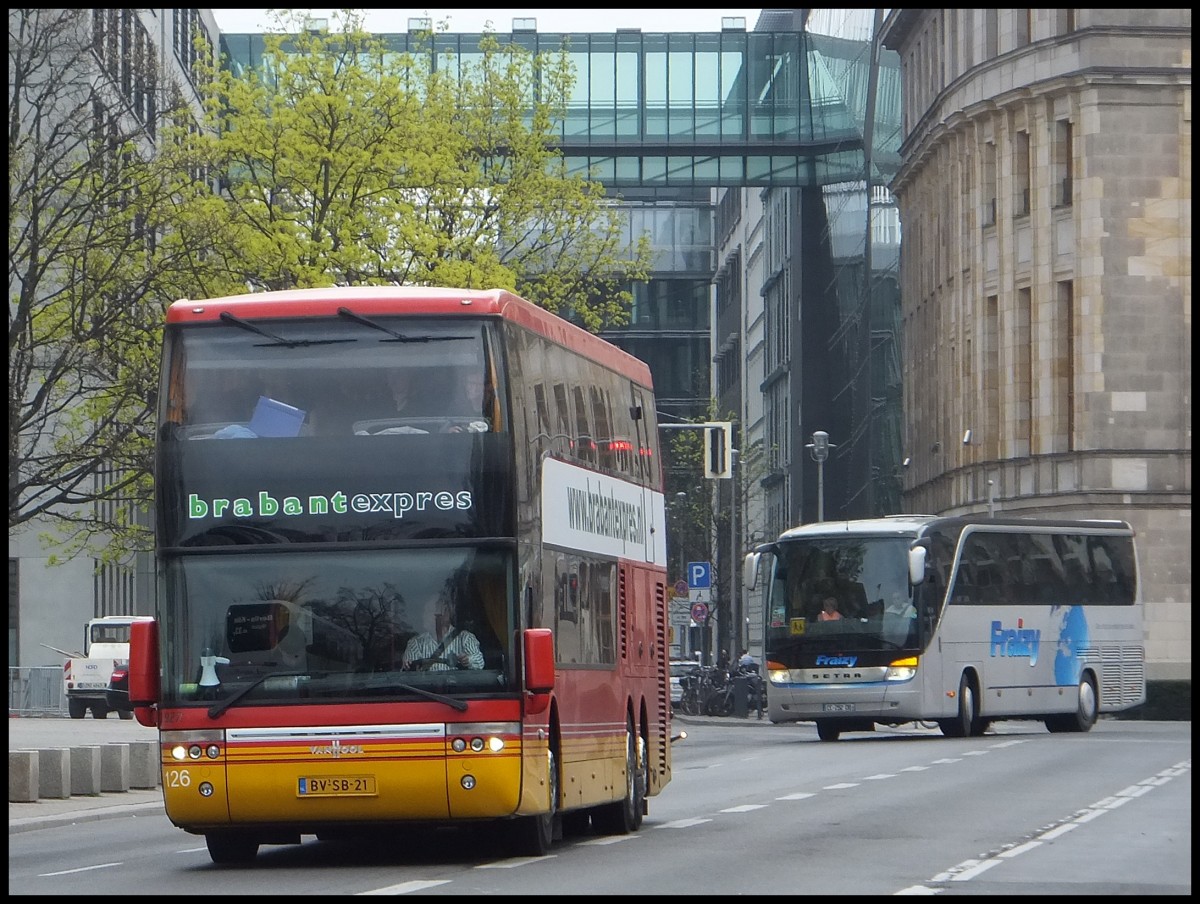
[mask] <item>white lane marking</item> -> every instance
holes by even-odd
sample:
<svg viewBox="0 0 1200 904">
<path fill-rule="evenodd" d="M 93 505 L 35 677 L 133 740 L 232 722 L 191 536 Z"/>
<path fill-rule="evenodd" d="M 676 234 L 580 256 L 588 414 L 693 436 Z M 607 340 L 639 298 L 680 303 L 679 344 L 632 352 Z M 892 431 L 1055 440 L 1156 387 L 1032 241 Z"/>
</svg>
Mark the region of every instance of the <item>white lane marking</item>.
<svg viewBox="0 0 1200 904">
<path fill-rule="evenodd" d="M 474 869 L 511 869 L 556 858 L 557 855 L 546 855 L 544 856 L 513 858 L 475 866 Z"/>
<path fill-rule="evenodd" d="M 1038 840 L 1033 840 L 1017 846 L 1009 850 L 1002 852 L 996 856 L 1008 859 L 1035 848 L 1041 846 L 1042 842 Z"/>
<path fill-rule="evenodd" d="M 908 766 L 910 767 L 905 767 L 900 771 L 905 772 L 914 772 L 925 771 L 929 769 L 929 766 Z"/>
<path fill-rule="evenodd" d="M 764 804 L 746 804 L 720 810 L 721 813 L 742 813 L 764 808 L 768 806 Z"/>
<path fill-rule="evenodd" d="M 410 893 L 446 884 L 452 880 L 412 880 L 402 883 L 373 890 L 356 893 L 359 895 L 397 895 Z"/>
<path fill-rule="evenodd" d="M 38 877 L 53 877 L 107 868 L 122 866 L 124 862 L 113 862 L 106 863 L 43 874 L 39 874 Z"/>
<path fill-rule="evenodd" d="M 885 774 L 877 774 L 869 776 L 864 777 L 863 781 L 872 780 L 877 780 L 891 778 L 896 777 L 896 774 L 883 773 Z"/>
<path fill-rule="evenodd" d="M 824 787 L 823 790 L 840 790 L 852 788 L 858 786 L 858 782 L 846 782 L 842 783 L 839 783 Z"/>
<path fill-rule="evenodd" d="M 581 840 L 575 843 L 579 846 L 596 846 L 609 845 L 639 839 L 641 835 L 630 834 L 625 836 L 605 836 L 594 838 Z"/>
<path fill-rule="evenodd" d="M 1059 826 L 1037 836 L 1040 840 L 1050 841 L 1054 840 L 1079 827 L 1077 823 L 1068 823 Z"/>
<path fill-rule="evenodd" d="M 712 818 L 705 818 L 695 817 L 676 820 L 668 822 L 656 827 L 662 829 L 672 829 L 685 828 L 701 824 L 712 821 Z"/>
<path fill-rule="evenodd" d="M 979 875 L 1000 863 L 999 859 L 989 859 L 978 864 L 952 877 L 951 881 L 967 881 Z"/>
<path fill-rule="evenodd" d="M 893 893 L 896 895 L 906 895 L 910 896 L 915 895 L 933 895 L 942 893 L 944 889 L 932 889 L 921 885 L 916 886 L 911 886 Z"/>
<path fill-rule="evenodd" d="M 968 860 L 929 879 L 931 883 L 943 883 L 949 881 L 966 881 L 977 876 L 1001 862 L 1000 858 L 1009 859 L 1039 847 L 1043 842 L 1055 839 L 1141 796 L 1162 784 L 1151 780 L 1143 780 L 1133 785 L 1128 786 L 1115 794 L 1105 798 L 1041 833 L 1034 839 L 1014 846 L 985 860 Z M 926 886 L 911 886 L 894 893 L 899 894 L 925 893 Z M 1190 762 L 1186 762 L 1180 766 L 1190 769 Z M 1161 777 L 1169 771 L 1165 770 L 1156 775 Z"/>
<path fill-rule="evenodd" d="M 813 797 L 816 794 L 808 792 L 799 792 L 775 798 L 777 800 L 799 800 Z"/>
</svg>

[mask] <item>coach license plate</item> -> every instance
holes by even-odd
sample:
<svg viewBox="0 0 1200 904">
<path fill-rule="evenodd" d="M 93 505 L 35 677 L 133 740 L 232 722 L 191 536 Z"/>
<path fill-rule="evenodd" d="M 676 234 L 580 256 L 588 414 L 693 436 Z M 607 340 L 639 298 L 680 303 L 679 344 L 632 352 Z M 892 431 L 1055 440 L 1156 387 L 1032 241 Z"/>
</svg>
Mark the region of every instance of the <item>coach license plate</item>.
<svg viewBox="0 0 1200 904">
<path fill-rule="evenodd" d="M 357 775 L 355 776 L 320 777 L 301 777 L 298 781 L 298 796 L 303 797 L 336 796 L 373 796 L 377 794 L 375 775 Z"/>
<path fill-rule="evenodd" d="M 827 703 L 822 705 L 822 712 L 855 712 L 855 704 L 851 703 Z"/>
</svg>

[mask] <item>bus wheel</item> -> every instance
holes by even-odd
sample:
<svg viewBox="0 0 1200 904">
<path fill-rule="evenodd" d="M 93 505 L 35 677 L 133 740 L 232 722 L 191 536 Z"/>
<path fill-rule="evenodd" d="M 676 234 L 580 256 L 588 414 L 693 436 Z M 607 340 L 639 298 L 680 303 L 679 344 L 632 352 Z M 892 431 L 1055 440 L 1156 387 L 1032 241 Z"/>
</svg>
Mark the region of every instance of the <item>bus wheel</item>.
<svg viewBox="0 0 1200 904">
<path fill-rule="evenodd" d="M 592 817 L 593 825 L 599 833 L 622 835 L 635 831 L 642 823 L 645 790 L 647 786 L 646 771 L 648 767 L 644 753 L 644 746 L 639 735 L 635 734 L 632 722 L 627 722 L 626 739 L 626 771 L 625 794 L 623 800 L 596 808 Z"/>
<path fill-rule="evenodd" d="M 1080 681 L 1077 707 L 1075 713 L 1050 716 L 1044 720 L 1048 730 L 1055 733 L 1066 732 L 1088 732 L 1098 719 L 1098 696 L 1093 678 L 1089 675 L 1084 675 Z"/>
<path fill-rule="evenodd" d="M 526 856 L 544 856 L 549 853 L 554 841 L 556 820 L 558 819 L 559 777 L 558 762 L 552 749 L 547 751 L 547 774 L 549 801 L 549 809 L 546 813 L 524 817 L 519 830 L 516 834 L 517 845 L 520 853 Z"/>
<path fill-rule="evenodd" d="M 938 720 L 938 724 L 943 734 L 947 737 L 960 738 L 978 735 L 980 723 L 977 716 L 974 687 L 965 673 L 960 680 L 958 696 L 958 712 L 956 718 L 952 719 Z"/>
<path fill-rule="evenodd" d="M 828 720 L 817 720 L 816 724 L 818 736 L 821 741 L 837 741 L 840 736 L 840 730 L 835 722 Z"/>
<path fill-rule="evenodd" d="M 212 861 L 217 864 L 244 864 L 252 862 L 257 856 L 259 842 L 256 837 L 247 833 L 232 830 L 209 832 L 205 834 L 206 844 Z"/>
</svg>

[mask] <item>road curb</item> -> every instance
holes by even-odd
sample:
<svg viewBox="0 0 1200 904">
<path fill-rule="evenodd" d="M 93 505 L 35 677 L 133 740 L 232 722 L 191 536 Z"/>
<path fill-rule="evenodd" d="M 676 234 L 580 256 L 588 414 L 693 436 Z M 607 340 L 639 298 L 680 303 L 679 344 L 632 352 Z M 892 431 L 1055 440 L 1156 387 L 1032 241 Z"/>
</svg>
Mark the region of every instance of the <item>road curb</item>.
<svg viewBox="0 0 1200 904">
<path fill-rule="evenodd" d="M 21 816 L 13 817 L 10 804 L 9 834 L 12 834 L 120 817 L 136 816 L 146 814 L 166 814 L 160 794 L 157 799 L 134 803 L 85 807 L 40 815 Z M 28 807 L 36 807 L 42 804 L 29 804 Z"/>
</svg>

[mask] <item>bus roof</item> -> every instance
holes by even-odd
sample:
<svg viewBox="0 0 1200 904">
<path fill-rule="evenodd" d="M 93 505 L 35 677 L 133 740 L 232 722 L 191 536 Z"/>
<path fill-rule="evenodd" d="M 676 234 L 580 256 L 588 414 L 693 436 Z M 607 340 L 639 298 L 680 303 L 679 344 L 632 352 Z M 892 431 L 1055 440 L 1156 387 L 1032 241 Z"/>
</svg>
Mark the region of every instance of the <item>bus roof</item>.
<svg viewBox="0 0 1200 904">
<path fill-rule="evenodd" d="M 1126 521 L 1093 519 L 1083 520 L 1025 517 L 991 517 L 985 514 L 956 515 L 901 514 L 862 520 L 813 522 L 786 530 L 780 535 L 779 540 L 835 536 L 888 536 L 917 537 L 934 525 L 944 525 L 958 531 L 967 526 L 1003 528 L 1058 527 L 1080 530 L 1115 530 L 1132 534 L 1132 528 Z"/>
<path fill-rule="evenodd" d="M 489 315 L 517 323 L 555 342 L 575 350 L 649 388 L 652 384 L 649 366 L 643 361 L 601 338 L 505 289 L 459 289 L 440 287 L 355 286 L 297 289 L 252 293 L 207 299 L 182 299 L 170 304 L 165 321 L 172 324 L 217 322 L 224 311 L 247 320 L 306 317 L 336 317 L 339 307 L 346 306 L 365 316 L 404 315 L 471 316 Z"/>
</svg>

